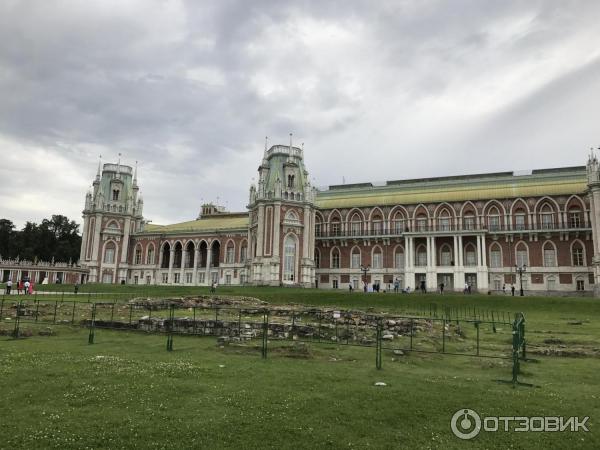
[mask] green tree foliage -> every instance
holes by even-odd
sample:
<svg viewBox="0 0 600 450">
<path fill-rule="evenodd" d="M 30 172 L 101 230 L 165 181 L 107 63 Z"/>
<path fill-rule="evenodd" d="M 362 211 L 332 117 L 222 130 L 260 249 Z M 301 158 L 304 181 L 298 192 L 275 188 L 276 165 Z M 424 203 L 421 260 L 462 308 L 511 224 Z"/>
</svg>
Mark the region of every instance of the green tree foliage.
<svg viewBox="0 0 600 450">
<path fill-rule="evenodd" d="M 79 255 L 81 243 L 81 237 L 78 231 L 79 225 L 75 222 L 62 215 L 53 215 L 51 219 L 44 219 L 39 225 L 32 222 L 27 222 L 21 231 L 17 231 L 10 220 L 0 218 L 0 254 L 3 258 L 51 261 L 54 257 L 54 261 L 66 262 L 70 261 L 75 262 L 79 259 Z"/>
</svg>

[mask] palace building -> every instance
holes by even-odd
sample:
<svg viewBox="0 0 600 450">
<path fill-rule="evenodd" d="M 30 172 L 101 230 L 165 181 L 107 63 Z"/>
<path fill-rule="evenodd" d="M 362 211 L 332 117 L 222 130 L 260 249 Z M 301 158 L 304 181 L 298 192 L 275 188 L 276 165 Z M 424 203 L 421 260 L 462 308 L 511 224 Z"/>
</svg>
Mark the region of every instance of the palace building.
<svg viewBox="0 0 600 450">
<path fill-rule="evenodd" d="M 430 291 L 444 284 L 446 290 L 462 291 L 466 284 L 481 292 L 507 290 L 514 284 L 519 290 L 521 278 L 525 291 L 550 292 L 596 291 L 600 284 L 600 172 L 597 157 L 590 155 L 587 166 L 534 170 L 526 175 L 509 172 L 389 181 L 383 184 L 366 183 L 337 185 L 320 190 L 310 185 L 302 149 L 288 144 L 266 147 L 258 171 L 258 184 L 250 186 L 247 212 L 229 212 L 217 205 L 204 204 L 197 219 L 165 226 L 145 223 L 136 169 L 119 164 L 102 165 L 85 200 L 81 264 L 89 268 L 89 282 L 113 283 L 207 285 L 213 284 L 290 285 L 331 289 L 362 289 L 365 283 L 386 289 L 395 282 L 412 290 L 424 283 Z"/>
</svg>

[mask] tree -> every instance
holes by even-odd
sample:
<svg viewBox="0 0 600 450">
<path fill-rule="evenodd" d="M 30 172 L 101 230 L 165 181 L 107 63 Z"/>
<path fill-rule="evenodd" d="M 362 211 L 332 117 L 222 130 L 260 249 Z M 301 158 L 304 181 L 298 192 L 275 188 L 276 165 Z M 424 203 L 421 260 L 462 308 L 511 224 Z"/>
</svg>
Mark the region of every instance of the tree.
<svg viewBox="0 0 600 450">
<path fill-rule="evenodd" d="M 14 233 L 15 226 L 12 221 L 5 219 L 0 219 L 0 255 L 4 258 L 10 258 L 11 256 L 10 244 L 15 232 Z"/>
</svg>

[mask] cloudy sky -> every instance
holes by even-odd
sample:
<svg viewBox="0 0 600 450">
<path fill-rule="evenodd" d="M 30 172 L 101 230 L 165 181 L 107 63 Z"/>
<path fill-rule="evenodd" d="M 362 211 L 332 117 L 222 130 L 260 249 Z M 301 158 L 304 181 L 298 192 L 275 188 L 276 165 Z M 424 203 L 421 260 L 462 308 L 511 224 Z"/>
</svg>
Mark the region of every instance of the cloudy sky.
<svg viewBox="0 0 600 450">
<path fill-rule="evenodd" d="M 95 174 L 99 155 L 113 163 L 121 152 L 123 164 L 139 163 L 139 179 L 145 202 L 145 216 L 157 224 L 195 219 L 202 201 L 218 199 L 232 210 L 244 210 L 248 189 L 262 156 L 265 135 L 274 143 L 287 143 L 291 131 L 297 144 L 304 142 L 307 167 L 318 186 L 355 182 L 579 165 L 584 165 L 590 146 L 600 146 L 600 1 L 426 1 L 279 1 L 23 0 L 3 0 L 0 4 L 0 214 L 20 226 L 60 212 L 79 221 L 85 193 Z"/>
</svg>

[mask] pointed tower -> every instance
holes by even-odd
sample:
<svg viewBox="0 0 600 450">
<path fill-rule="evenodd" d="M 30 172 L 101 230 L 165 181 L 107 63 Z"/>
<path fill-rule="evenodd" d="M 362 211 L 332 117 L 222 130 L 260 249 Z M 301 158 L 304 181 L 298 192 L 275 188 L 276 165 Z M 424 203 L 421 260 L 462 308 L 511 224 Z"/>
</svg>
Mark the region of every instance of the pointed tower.
<svg viewBox="0 0 600 450">
<path fill-rule="evenodd" d="M 137 183 L 137 163 L 135 173 L 132 167 L 121 165 L 120 161 L 116 164 L 99 164 L 97 174 L 92 184 L 92 188 L 86 195 L 83 217 L 82 242 L 80 257 L 81 264 L 87 266 L 90 270 L 88 281 L 92 282 L 115 283 L 126 282 L 128 276 L 129 246 L 130 236 L 141 228 L 143 219 L 142 214 L 143 204 Z"/>
<path fill-rule="evenodd" d="M 310 185 L 307 171 L 304 165 L 302 149 L 293 146 L 290 133 L 290 145 L 274 145 L 267 149 L 267 142 L 265 142 L 265 153 L 261 164 L 258 169 L 258 189 L 251 185 L 249 200 L 251 264 L 251 281 L 257 285 L 299 285 L 307 287 L 314 286 L 315 273 L 314 262 L 314 224 L 315 218 L 314 191 Z"/>
<path fill-rule="evenodd" d="M 588 192 L 590 207 L 590 216 L 592 229 L 593 245 L 594 252 L 592 262 L 594 273 L 594 297 L 600 297 L 600 170 L 598 160 L 592 147 L 587 164 L 587 178 Z"/>
</svg>

